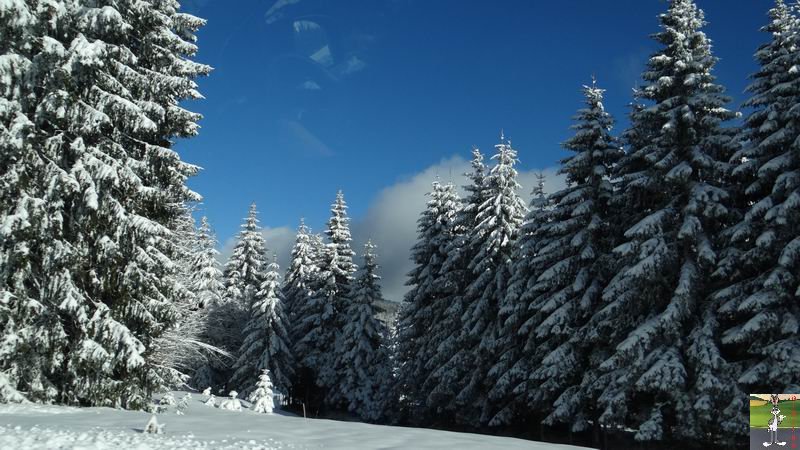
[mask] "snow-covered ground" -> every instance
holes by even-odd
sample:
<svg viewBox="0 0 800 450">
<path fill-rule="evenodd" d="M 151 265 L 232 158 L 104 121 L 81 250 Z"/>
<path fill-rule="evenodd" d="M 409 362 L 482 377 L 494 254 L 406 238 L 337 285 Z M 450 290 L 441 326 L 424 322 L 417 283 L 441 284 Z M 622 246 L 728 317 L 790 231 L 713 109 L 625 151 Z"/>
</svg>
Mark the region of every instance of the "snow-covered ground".
<svg viewBox="0 0 800 450">
<path fill-rule="evenodd" d="M 525 440 L 412 428 L 393 427 L 318 419 L 307 419 L 277 412 L 272 415 L 257 414 L 247 409 L 241 412 L 226 411 L 203 405 L 204 396 L 195 393 L 185 415 L 177 415 L 175 406 L 157 416 L 160 423 L 165 425 L 164 434 L 154 435 L 141 433 L 150 417 L 149 413 L 100 408 L 80 408 L 34 405 L 0 405 L 0 450 L 35 449 L 125 450 L 196 449 L 299 449 L 315 448 L 348 449 L 384 449 L 401 448 L 424 449 L 481 449 L 576 450 L 580 447 L 533 442 Z M 177 391 L 174 396 L 179 400 L 184 394 Z"/>
</svg>

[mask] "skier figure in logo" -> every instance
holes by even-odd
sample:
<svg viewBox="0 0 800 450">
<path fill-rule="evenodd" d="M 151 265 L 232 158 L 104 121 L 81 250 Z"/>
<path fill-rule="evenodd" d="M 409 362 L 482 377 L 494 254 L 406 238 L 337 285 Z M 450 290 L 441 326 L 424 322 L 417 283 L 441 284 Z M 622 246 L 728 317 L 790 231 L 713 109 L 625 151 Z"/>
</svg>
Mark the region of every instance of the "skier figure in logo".
<svg viewBox="0 0 800 450">
<path fill-rule="evenodd" d="M 779 399 L 779 394 L 770 394 L 770 401 L 773 406 L 771 410 L 772 418 L 769 419 L 768 424 L 769 438 L 771 442 L 765 442 L 762 444 L 766 447 L 776 444 L 780 446 L 785 446 L 787 442 L 778 442 L 777 437 L 778 425 L 785 419 L 785 415 L 780 415 L 780 411 L 778 407 Z"/>
</svg>

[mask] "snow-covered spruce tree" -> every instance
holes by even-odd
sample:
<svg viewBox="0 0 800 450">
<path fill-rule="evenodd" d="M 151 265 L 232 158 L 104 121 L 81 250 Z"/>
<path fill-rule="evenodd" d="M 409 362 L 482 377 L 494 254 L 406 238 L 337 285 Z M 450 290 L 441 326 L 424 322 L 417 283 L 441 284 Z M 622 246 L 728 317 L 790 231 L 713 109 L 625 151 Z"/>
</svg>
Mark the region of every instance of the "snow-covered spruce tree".
<svg viewBox="0 0 800 450">
<path fill-rule="evenodd" d="M 536 185 L 533 190 L 531 199 L 530 206 L 539 210 L 542 210 L 551 204 L 550 203 L 549 198 L 545 191 L 544 187 L 546 180 L 546 176 L 542 171 L 535 173 L 536 181 Z"/>
<path fill-rule="evenodd" d="M 41 289 L 29 281 L 43 277 L 39 270 L 45 258 L 52 260 L 49 247 L 51 240 L 49 229 L 53 226 L 44 218 L 48 213 L 43 182 L 49 176 L 47 163 L 33 149 L 46 138 L 42 135 L 35 137 L 33 118 L 40 98 L 36 97 L 30 75 L 33 65 L 29 43 L 46 32 L 32 5 L 4 3 L 0 8 L 0 112 L 0 214 L 0 340 L 0 402 L 25 402 L 25 396 L 17 390 L 18 387 L 33 400 L 54 399 L 58 392 L 54 383 L 44 373 L 51 373 L 58 368 L 58 361 L 51 363 L 50 354 L 58 353 L 57 342 L 45 335 L 41 335 L 33 319 L 37 317 L 42 324 L 57 324 L 59 320 L 55 308 L 43 308 L 39 298 Z"/>
<path fill-rule="evenodd" d="M 252 403 L 252 410 L 257 413 L 272 414 L 274 407 L 274 397 L 273 386 L 270 375 L 269 369 L 263 369 L 253 390 L 247 399 Z"/>
<path fill-rule="evenodd" d="M 433 182 L 426 208 L 421 214 L 417 222 L 418 238 L 412 250 L 411 258 L 415 265 L 406 284 L 411 288 L 405 296 L 396 321 L 396 363 L 398 368 L 397 391 L 403 398 L 401 405 L 405 413 L 416 421 L 427 422 L 423 417 L 429 389 L 434 380 L 430 377 L 431 369 L 428 365 L 437 359 L 440 336 L 452 336 L 455 332 L 453 320 L 457 315 L 447 313 L 450 294 L 440 277 L 441 269 L 448 255 L 447 249 L 454 236 L 454 222 L 460 207 L 460 200 L 452 183 L 443 185 L 438 180 Z"/>
<path fill-rule="evenodd" d="M 179 301 L 189 303 L 193 308 L 196 303 L 193 292 L 189 289 L 190 285 L 191 264 L 194 256 L 198 248 L 198 243 L 196 223 L 193 216 L 194 209 L 194 205 L 186 204 L 177 205 L 179 213 L 170 226 L 173 231 L 172 243 L 174 244 L 173 255 L 177 265 L 177 270 L 176 279 L 187 292 L 185 292 L 185 297 Z"/>
<path fill-rule="evenodd" d="M 64 257 L 73 255 L 67 247 L 69 240 L 53 232 L 61 226 L 58 215 L 50 218 L 51 212 L 59 213 L 64 209 L 60 184 L 75 181 L 64 176 L 55 193 L 46 183 L 64 169 L 44 158 L 63 152 L 37 152 L 48 136 L 35 126 L 36 110 L 44 95 L 37 95 L 34 73 L 41 68 L 48 70 L 64 61 L 62 55 L 34 65 L 34 60 L 41 51 L 30 44 L 48 36 L 47 17 L 33 4 L 20 2 L 0 4 L 0 135 L 0 262 L 0 402 L 25 402 L 25 396 L 36 401 L 56 401 L 63 386 L 55 376 L 65 361 L 61 339 L 66 335 L 58 315 L 58 305 L 70 291 L 79 289 L 70 279 L 62 281 L 63 290 L 49 295 L 45 292 L 46 286 L 45 270 L 52 270 L 63 278 L 75 264 Z M 65 21 L 63 11 L 52 11 L 48 13 L 54 20 Z"/>
<path fill-rule="evenodd" d="M 708 300 L 710 275 L 718 259 L 713 241 L 729 216 L 727 192 L 720 186 L 732 146 L 729 132 L 721 124 L 735 115 L 724 107 L 728 100 L 711 73 L 716 60 L 712 55 L 710 43 L 701 29 L 704 24 L 703 14 L 691 0 L 672 0 L 666 13 L 660 15 L 661 31 L 653 36 L 664 47 L 650 58 L 638 99 L 648 104 L 633 111 L 632 125 L 646 127 L 636 133 L 638 146 L 631 146 L 615 172 L 621 178 L 620 189 L 611 202 L 621 207 L 613 213 L 624 218 L 622 244 L 614 248 L 612 258 L 620 261 L 619 269 L 605 289 L 597 312 L 577 334 L 594 352 L 580 386 L 567 388 L 555 406 L 574 416 L 587 417 L 586 408 L 599 407 L 599 423 L 608 426 L 623 425 L 637 430 L 636 440 L 660 440 L 686 436 L 706 442 L 719 434 L 718 423 L 702 420 L 711 411 L 721 411 L 730 400 L 725 389 L 723 361 L 708 335 L 713 334 L 715 303 Z"/>
<path fill-rule="evenodd" d="M 517 193 L 519 186 L 515 166 L 517 153 L 501 134 L 501 142 L 496 145 L 495 163 L 483 181 L 483 202 L 477 208 L 474 227 L 466 232 L 470 245 L 476 251 L 467 267 L 471 274 L 470 281 L 462 295 L 463 313 L 461 317 L 462 327 L 456 342 L 456 354 L 446 365 L 460 376 L 455 379 L 456 396 L 455 404 L 458 409 L 456 420 L 462 423 L 475 426 L 486 423 L 492 418 L 489 414 L 491 406 L 487 401 L 487 388 L 495 384 L 488 373 L 496 358 L 498 335 L 497 323 L 499 304 L 505 294 L 511 275 L 511 253 L 527 208 Z"/>
<path fill-rule="evenodd" d="M 477 211 L 487 198 L 484 187 L 486 172 L 483 155 L 476 147 L 472 152 L 472 172 L 465 174 L 470 182 L 463 187 L 467 194 L 462 200 L 453 223 L 452 239 L 446 246 L 446 258 L 439 272 L 442 284 L 450 294 L 450 298 L 442 301 L 447 305 L 447 319 L 435 327 L 436 337 L 431 339 L 438 342 L 437 352 L 427 364 L 430 375 L 424 382 L 427 399 L 426 403 L 428 411 L 435 413 L 437 420 L 447 423 L 452 422 L 453 416 L 458 408 L 454 401 L 458 392 L 457 383 L 464 377 L 466 362 L 460 359 L 464 354 L 459 352 L 459 337 L 462 331 L 462 316 L 465 310 L 465 293 L 470 282 L 473 278 L 469 264 L 479 252 L 469 234 L 476 225 Z"/>
<path fill-rule="evenodd" d="M 331 289 L 332 298 L 333 320 L 335 331 L 334 337 L 338 335 L 347 321 L 344 315 L 351 302 L 351 284 L 357 267 L 353 261 L 354 253 L 350 246 L 351 238 L 347 208 L 342 191 L 338 191 L 336 199 L 331 208 L 331 216 L 327 223 L 325 234 L 328 239 L 327 247 L 333 247 L 335 260 L 328 264 L 328 269 L 335 282 L 334 286 L 324 288 Z M 318 377 L 318 385 L 326 388 L 326 403 L 328 407 L 337 408 L 343 406 L 342 400 L 336 396 L 336 391 L 330 388 L 338 383 L 337 365 L 334 353 L 325 356 L 329 360 L 319 368 Z"/>
<path fill-rule="evenodd" d="M 535 347 L 536 341 L 531 339 L 530 327 L 527 323 L 531 313 L 528 309 L 528 303 L 519 299 L 529 291 L 535 280 L 531 275 L 534 271 L 534 260 L 538 245 L 538 230 L 548 224 L 551 204 L 544 188 L 546 176 L 540 172 L 536 174 L 537 183 L 533 190 L 529 209 L 521 226 L 515 248 L 512 253 L 512 272 L 505 295 L 501 301 L 498 316 L 499 335 L 494 363 L 489 374 L 495 381 L 494 386 L 489 387 L 488 396 L 493 405 L 494 416 L 489 421 L 490 426 L 505 425 L 524 420 L 530 410 L 527 406 L 528 400 L 528 377 L 539 362 L 523 356 Z"/>
<path fill-rule="evenodd" d="M 587 105 L 575 116 L 575 135 L 563 144 L 573 155 L 561 161 L 560 174 L 566 175 L 567 188 L 550 195 L 551 209 L 535 208 L 530 220 L 531 234 L 522 238 L 512 287 L 503 305 L 504 338 L 512 338 L 503 344 L 504 352 L 521 351 L 520 359 L 501 377 L 500 390 L 516 389 L 521 380 L 529 378 L 526 388 L 512 398 L 511 410 L 500 410 L 495 422 L 502 423 L 514 418 L 513 406 L 526 405 L 539 415 L 551 413 L 553 403 L 568 387 L 579 383 L 592 350 L 583 346 L 583 341 L 575 338 L 575 331 L 582 327 L 598 307 L 602 291 L 609 279 L 607 258 L 613 245 L 609 214 L 609 201 L 614 191 L 609 176 L 622 154 L 622 149 L 610 132 L 614 121 L 603 105 L 603 91 L 594 84 L 583 88 Z M 560 420 L 570 423 L 572 431 L 579 431 L 587 427 L 587 418 L 596 421 L 596 417 L 560 416 L 561 409 L 544 423 Z"/>
<path fill-rule="evenodd" d="M 176 278 L 179 288 L 173 294 L 173 304 L 176 310 L 176 322 L 154 341 L 152 359 L 160 365 L 172 368 L 180 372 L 184 381 L 190 377 L 197 368 L 204 364 L 208 353 L 215 349 L 204 342 L 207 322 L 207 310 L 198 308 L 197 293 L 192 289 L 191 282 L 194 258 L 199 250 L 198 234 L 193 216 L 193 205 L 184 204 L 179 207 L 181 211 L 171 227 L 173 231 L 173 253 L 177 268 Z"/>
<path fill-rule="evenodd" d="M 0 8 L 3 60 L 0 87 L 3 105 L 0 116 L 3 145 L 0 168 L 0 300 L 0 368 L 12 385 L 34 400 L 141 407 L 148 402 L 151 394 L 177 381 L 177 373 L 151 359 L 154 341 L 174 324 L 175 316 L 172 300 L 179 289 L 170 228 L 179 212 L 173 205 L 200 199 L 184 183 L 197 169 L 181 161 L 172 148 L 171 138 L 196 135 L 198 116 L 179 107 L 179 101 L 199 97 L 193 78 L 207 73 L 211 68 L 187 60 L 196 52 L 193 33 L 204 21 L 178 12 L 175 1 L 134 7 L 130 5 L 65 7 L 62 2 L 5 2 Z"/>
<path fill-rule="evenodd" d="M 740 131 L 741 149 L 733 155 L 732 186 L 742 186 L 743 192 L 737 192 L 737 205 L 743 212 L 742 217 L 724 233 L 728 245 L 716 276 L 724 283 L 713 297 L 719 305 L 719 330 L 725 358 L 736 366 L 737 390 L 744 399 L 745 393 L 768 389 L 784 392 L 800 389 L 800 340 L 797 335 L 800 315 L 796 306 L 800 292 L 800 183 L 796 175 L 800 164 L 797 156 L 800 133 L 798 106 L 800 99 L 800 43 L 798 37 L 800 26 L 796 13 L 779 0 L 769 13 L 770 23 L 761 30 L 771 34 L 771 40 L 759 48 L 755 56 L 760 65 L 748 90 L 752 95 L 744 104 L 751 109 Z M 724 423 L 728 432 L 744 435 L 748 429 L 748 404 L 744 402 L 726 412 L 731 419 Z"/>
<path fill-rule="evenodd" d="M 282 294 L 280 288 L 280 277 L 278 265 L 274 257 L 273 262 L 267 265 L 265 278 L 250 310 L 250 317 L 243 332 L 244 338 L 238 353 L 238 358 L 233 367 L 234 372 L 228 386 L 237 389 L 245 395 L 249 393 L 262 371 L 268 369 L 275 387 L 282 393 L 288 393 L 294 371 L 294 363 L 287 327 L 287 319 L 284 309 Z"/>
<path fill-rule="evenodd" d="M 336 280 L 336 300 L 333 304 L 337 315 L 345 310 L 349 304 L 349 286 L 357 267 L 353 261 L 354 252 L 351 248 L 351 236 L 349 228 L 349 219 L 347 215 L 347 208 L 342 191 L 339 191 L 331 208 L 331 216 L 328 221 L 325 233 L 329 243 L 336 247 L 337 262 L 334 266 L 338 269 L 335 274 Z M 340 326 L 344 323 L 339 321 Z"/>
<path fill-rule="evenodd" d="M 292 345 L 292 350 L 297 363 L 290 396 L 292 400 L 299 400 L 307 404 L 317 400 L 317 375 L 312 367 L 305 364 L 307 355 L 311 352 L 311 347 L 299 344 L 299 340 L 308 334 L 313 328 L 319 312 L 318 305 L 312 304 L 314 291 L 318 283 L 319 269 L 325 259 L 326 248 L 321 235 L 305 233 L 305 237 L 301 236 L 300 231 L 307 231 L 302 222 L 293 252 L 293 260 L 287 273 L 287 281 L 284 285 L 284 292 L 289 295 L 287 300 L 289 319 L 289 332 Z M 303 280 L 295 276 L 289 277 L 296 262 L 300 266 L 306 266 L 303 270 Z M 298 253 L 294 251 L 303 247 L 302 241 L 307 241 L 307 252 L 304 250 Z M 302 257 L 302 253 L 307 253 L 307 258 Z M 302 284 L 301 290 L 296 290 Z M 305 288 L 305 294 L 301 293 Z"/>
<path fill-rule="evenodd" d="M 219 346 L 238 357 L 238 352 L 244 339 L 243 330 L 249 319 L 249 313 L 265 280 L 266 259 L 264 238 L 261 233 L 261 228 L 258 223 L 256 206 L 254 202 L 250 207 L 248 215 L 241 226 L 241 230 L 237 238 L 237 242 L 229 259 L 225 265 L 223 273 L 224 290 L 223 294 L 222 305 L 213 313 L 220 322 L 220 326 L 218 330 L 221 334 L 216 337 Z"/>
<path fill-rule="evenodd" d="M 203 311 L 203 326 L 202 341 L 210 345 L 224 345 L 216 338 L 227 333 L 220 328 L 224 325 L 219 319 L 225 315 L 217 315 L 217 309 L 222 306 L 222 295 L 224 288 L 222 281 L 222 273 L 217 257 L 217 240 L 205 215 L 201 220 L 201 225 L 197 232 L 197 247 L 191 262 L 191 271 L 189 279 L 189 289 L 194 293 L 196 301 L 196 308 Z M 206 359 L 193 373 L 190 384 L 198 389 L 222 384 L 224 380 L 216 376 L 227 367 L 229 355 L 222 354 L 218 346 L 215 351 L 207 352 Z"/>
<path fill-rule="evenodd" d="M 311 279 L 316 268 L 314 250 L 308 228 L 302 219 L 296 234 L 295 242 L 292 250 L 290 263 L 284 278 L 283 290 L 287 316 L 291 322 L 294 316 L 293 309 L 298 305 L 304 302 L 311 292 L 309 286 Z"/>
<path fill-rule="evenodd" d="M 335 306 L 337 292 L 336 275 L 343 271 L 336 265 L 339 261 L 336 244 L 326 244 L 318 255 L 317 266 L 311 285 L 311 293 L 304 302 L 296 305 L 292 327 L 293 352 L 297 362 L 297 366 L 303 386 L 299 387 L 300 391 L 293 394 L 296 398 L 301 398 L 306 403 L 319 401 L 317 394 L 325 396 L 331 385 L 326 383 L 330 380 L 335 380 L 335 372 L 332 366 L 332 355 L 338 328 Z M 322 388 L 322 392 L 317 392 L 314 386 Z"/>
<path fill-rule="evenodd" d="M 369 241 L 365 244 L 363 258 L 364 264 L 353 281 L 351 292 L 351 303 L 344 312 L 345 323 L 337 339 L 334 351 L 334 364 L 339 382 L 331 388 L 331 396 L 338 402 L 342 402 L 349 411 L 368 421 L 376 421 L 384 415 L 391 383 L 391 371 L 388 352 L 386 327 L 377 317 L 375 302 L 384 300 L 378 282 L 375 246 Z"/>
<path fill-rule="evenodd" d="M 225 286 L 222 282 L 222 275 L 217 258 L 218 253 L 216 237 L 207 218 L 204 215 L 201 219 L 201 224 L 197 232 L 197 247 L 191 262 L 191 271 L 189 281 L 189 289 L 195 294 L 197 302 L 196 307 L 202 309 L 211 309 L 220 303 Z"/>
</svg>

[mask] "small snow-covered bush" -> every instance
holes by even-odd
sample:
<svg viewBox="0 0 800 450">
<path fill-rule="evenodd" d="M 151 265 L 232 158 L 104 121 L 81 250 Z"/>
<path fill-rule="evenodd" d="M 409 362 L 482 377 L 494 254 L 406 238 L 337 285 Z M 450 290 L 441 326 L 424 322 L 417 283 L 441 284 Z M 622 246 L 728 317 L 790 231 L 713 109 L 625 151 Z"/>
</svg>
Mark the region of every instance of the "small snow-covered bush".
<svg viewBox="0 0 800 450">
<path fill-rule="evenodd" d="M 262 371 L 262 372 L 256 385 L 256 389 L 250 394 L 248 400 L 253 403 L 252 408 L 254 412 L 261 413 L 271 414 L 274 408 L 273 393 L 273 387 L 268 368 Z"/>
<path fill-rule="evenodd" d="M 169 406 L 173 406 L 176 405 L 176 400 L 172 392 L 166 392 L 161 398 L 159 402 L 159 405 Z"/>
<path fill-rule="evenodd" d="M 155 415 L 152 415 L 145 427 L 144 433 L 153 434 L 163 434 L 164 424 L 159 424 Z"/>
<path fill-rule="evenodd" d="M 204 405 L 212 407 L 216 407 L 216 399 L 214 395 L 212 393 L 204 403 Z"/>
<path fill-rule="evenodd" d="M 4 372 L 0 372 L 0 403 L 30 403 L 23 394 L 16 390 L 14 386 Z"/>
<path fill-rule="evenodd" d="M 219 407 L 220 409 L 234 411 L 241 411 L 242 409 L 241 403 L 236 397 L 238 396 L 238 392 L 232 390 L 229 394 L 230 398 L 222 402 Z"/>
<path fill-rule="evenodd" d="M 185 414 L 185 413 L 189 406 L 189 401 L 190 401 L 192 397 L 190 393 L 186 393 L 181 399 L 179 403 L 178 404 L 176 414 L 181 415 Z"/>
</svg>

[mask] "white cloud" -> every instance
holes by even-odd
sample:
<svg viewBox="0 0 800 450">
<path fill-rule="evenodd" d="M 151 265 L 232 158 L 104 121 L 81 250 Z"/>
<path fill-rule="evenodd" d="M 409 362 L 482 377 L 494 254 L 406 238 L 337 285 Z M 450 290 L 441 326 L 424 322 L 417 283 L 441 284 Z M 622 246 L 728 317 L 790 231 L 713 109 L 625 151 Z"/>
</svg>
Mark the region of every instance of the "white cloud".
<svg viewBox="0 0 800 450">
<path fill-rule="evenodd" d="M 299 20 L 293 22 L 293 27 L 295 32 L 298 33 L 306 31 L 320 30 L 320 25 L 315 22 L 306 20 Z"/>
<path fill-rule="evenodd" d="M 417 238 L 416 222 L 427 201 L 426 195 L 437 175 L 444 183 L 451 180 L 459 187 L 467 182 L 462 175 L 470 170 L 470 162 L 458 156 L 454 156 L 428 168 L 381 191 L 364 216 L 353 223 L 353 233 L 356 251 L 360 253 L 361 246 L 369 238 L 378 246 L 379 262 L 381 266 L 382 286 L 387 300 L 400 301 L 408 288 L 405 284 L 408 272 L 413 268 L 410 258 L 410 250 Z M 520 194 L 527 203 L 530 199 L 532 189 L 536 183 L 535 175 L 539 170 L 519 172 L 519 181 L 522 186 Z M 549 168 L 540 170 L 546 175 L 545 192 L 551 193 L 564 188 L 564 177 L 556 174 L 557 168 Z"/>
<path fill-rule="evenodd" d="M 310 57 L 311 59 L 320 64 L 327 67 L 333 64 L 333 58 L 330 49 L 330 47 L 326 44 L 313 53 Z"/>
<path fill-rule="evenodd" d="M 412 267 L 409 257 L 411 248 L 416 240 L 416 222 L 427 201 L 426 193 L 430 190 L 431 184 L 437 175 L 448 181 L 450 172 L 456 175 L 467 170 L 470 164 L 459 157 L 452 157 L 426 169 L 419 173 L 382 190 L 362 218 L 353 224 L 353 235 L 356 242 L 356 249 L 360 254 L 361 246 L 368 239 L 372 239 L 373 243 L 378 246 L 377 250 L 381 267 L 382 285 L 385 297 L 389 300 L 399 301 L 408 288 L 404 286 L 406 275 Z"/>
<path fill-rule="evenodd" d="M 299 3 L 300 0 L 277 0 L 267 11 L 265 14 L 265 19 L 267 24 L 271 24 L 277 21 L 282 18 L 285 14 L 281 10 L 293 4 Z"/>
<path fill-rule="evenodd" d="M 308 80 L 307 80 L 299 86 L 299 88 L 307 90 L 320 90 L 322 89 L 320 85 L 314 81 Z"/>
<path fill-rule="evenodd" d="M 354 55 L 348 59 L 338 68 L 338 72 L 342 75 L 349 75 L 353 74 L 362 70 L 366 67 L 366 62 Z"/>
</svg>

